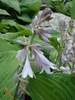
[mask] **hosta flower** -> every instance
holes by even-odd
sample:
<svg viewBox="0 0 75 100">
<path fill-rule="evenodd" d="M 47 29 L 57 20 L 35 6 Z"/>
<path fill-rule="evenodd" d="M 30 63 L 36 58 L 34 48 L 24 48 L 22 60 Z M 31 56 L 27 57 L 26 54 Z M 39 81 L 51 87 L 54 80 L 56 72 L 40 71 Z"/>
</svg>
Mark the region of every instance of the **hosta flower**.
<svg viewBox="0 0 75 100">
<path fill-rule="evenodd" d="M 51 42 L 47 39 L 51 38 L 50 32 L 46 30 L 40 29 L 35 33 L 40 36 L 41 36 L 44 41 L 47 42 Z"/>
<path fill-rule="evenodd" d="M 49 31 L 44 29 L 45 27 L 49 27 L 49 26 L 48 22 L 47 24 L 42 26 L 42 22 L 44 22 L 44 20 L 49 20 L 53 17 L 51 17 L 52 12 L 51 9 L 47 8 L 40 14 L 42 15 L 39 15 L 35 16 L 35 17 L 32 22 L 32 32 L 35 33 L 33 32 L 37 33 L 34 35 L 38 35 L 42 37 L 42 38 L 45 42 L 49 42 L 49 40 L 47 39 L 51 38 L 50 32 Z"/>
<path fill-rule="evenodd" d="M 27 54 L 26 60 L 22 73 L 22 77 L 25 78 L 28 76 L 30 76 L 32 79 L 34 74 L 31 68 L 28 56 Z"/>
<path fill-rule="evenodd" d="M 67 47 L 67 51 L 69 51 L 72 47 L 71 38 L 68 38 L 64 39 L 65 46 Z"/>
<path fill-rule="evenodd" d="M 22 61 L 23 62 L 25 58 L 26 54 L 26 48 L 23 49 L 18 51 L 18 55 L 17 53 L 16 58 L 19 58 L 20 57 Z"/>
<path fill-rule="evenodd" d="M 39 69 L 41 69 L 42 66 L 42 71 L 40 72 L 41 74 L 44 70 L 47 74 L 50 74 L 50 68 L 53 69 L 57 69 L 53 66 L 56 66 L 48 60 L 43 54 L 43 52 L 36 48 L 33 48 L 33 50 L 35 57 L 35 67 Z"/>
<path fill-rule="evenodd" d="M 65 73 L 71 74 L 71 71 L 69 67 L 67 66 L 65 67 L 61 66 L 60 69 L 62 71 Z"/>
<path fill-rule="evenodd" d="M 30 44 L 25 42 L 25 43 L 21 41 L 18 42 L 21 43 L 23 45 L 25 45 L 24 49 L 18 51 L 18 54 L 16 56 L 17 58 L 21 58 L 22 62 L 23 62 L 26 57 L 26 60 L 21 74 L 22 76 L 22 78 L 27 78 L 25 77 L 30 76 L 32 79 L 34 75 L 35 76 L 32 70 L 30 63 L 31 58 L 30 57 L 30 52 L 29 48 L 31 48 L 32 52 L 33 50 L 32 55 L 34 54 L 34 60 L 35 60 L 34 64 L 35 68 L 41 69 L 42 68 L 41 72 L 39 73 L 42 73 L 44 71 L 48 74 L 52 73 L 50 72 L 50 68 L 53 69 L 57 69 L 53 66 L 56 66 L 52 63 L 44 56 L 42 51 L 40 50 L 43 48 L 47 50 L 51 50 L 54 48 L 51 46 L 42 46 L 39 44 L 32 43 L 30 46 Z M 20 63 L 19 65 L 21 65 Z"/>
</svg>

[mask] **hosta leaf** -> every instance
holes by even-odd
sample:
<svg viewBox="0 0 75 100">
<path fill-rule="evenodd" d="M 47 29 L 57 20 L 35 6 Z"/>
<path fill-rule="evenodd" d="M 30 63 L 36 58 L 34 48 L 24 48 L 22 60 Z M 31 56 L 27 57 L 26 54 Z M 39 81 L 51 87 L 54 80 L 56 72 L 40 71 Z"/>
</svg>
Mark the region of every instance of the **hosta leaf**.
<svg viewBox="0 0 75 100">
<path fill-rule="evenodd" d="M 3 52 L 11 50 L 17 50 L 15 51 L 19 50 L 19 47 L 12 44 L 8 43 L 4 40 L 0 38 L 0 53 Z"/>
<path fill-rule="evenodd" d="M 4 6 L 8 8 L 12 8 L 19 13 L 20 13 L 20 8 L 19 1 L 18 0 L 14 1 L 16 0 L 0 0 L 0 3 Z"/>
<path fill-rule="evenodd" d="M 16 71 L 18 64 L 16 57 L 15 57 L 17 53 L 17 51 L 14 51 L 10 50 L 12 51 L 8 51 L 1 53 L 0 54 L 0 93 L 1 91 L 0 96 L 0 100 L 10 100 L 8 96 L 5 91 L 4 86 L 8 88 L 10 92 L 12 92 L 13 95 L 14 93 L 14 91 L 16 87 L 16 85 L 13 80 L 14 78 L 14 74 Z"/>
<path fill-rule="evenodd" d="M 8 43 L 2 39 L 0 37 L 0 100 L 10 100 L 10 99 L 6 93 L 4 86 L 5 87 L 6 87 L 13 95 L 17 84 L 15 84 L 13 80 L 14 78 L 14 73 L 16 72 L 18 65 L 17 58 L 16 60 L 16 55 L 18 50 L 22 48 L 19 46 Z"/>
<path fill-rule="evenodd" d="M 32 21 L 28 15 L 26 14 L 24 14 L 20 16 L 17 16 L 17 18 L 23 21 L 27 22 L 31 22 Z"/>
<path fill-rule="evenodd" d="M 17 32 L 12 33 L 14 32 L 8 32 L 5 34 L 0 34 L 1 38 L 7 40 L 13 41 L 13 39 L 17 38 L 19 36 L 27 36 L 32 35 L 32 33 L 30 29 L 26 28 L 27 29 Z"/>
<path fill-rule="evenodd" d="M 31 95 L 32 99 L 33 100 L 75 100 L 75 93 L 74 95 L 75 91 L 75 77 L 74 75 L 64 74 L 58 73 L 56 74 L 50 74 L 52 75 L 45 74 L 41 74 L 43 75 L 36 74 L 36 79 L 34 78 L 35 79 L 30 79 L 29 82 L 29 91 Z"/>
<path fill-rule="evenodd" d="M 60 38 L 58 37 L 60 37 L 60 33 L 55 30 L 50 30 L 50 33 L 52 37 Z"/>
<path fill-rule="evenodd" d="M 57 50 L 55 49 L 54 49 L 50 51 L 48 55 L 49 56 L 49 60 L 54 63 L 56 63 L 57 58 L 58 54 Z"/>
<path fill-rule="evenodd" d="M 0 9 L 0 14 L 3 15 L 10 15 L 6 10 Z"/>
<path fill-rule="evenodd" d="M 74 19 L 75 17 L 75 0 L 73 0 L 72 3 L 71 14 L 71 18 Z"/>
<path fill-rule="evenodd" d="M 42 1 L 40 0 L 22 0 L 21 5 L 22 6 L 26 6 L 35 11 L 39 11 L 41 6 Z"/>
<path fill-rule="evenodd" d="M 9 24 L 6 23 L 4 24 L 0 22 L 0 31 L 1 31 Z"/>
<path fill-rule="evenodd" d="M 57 50 L 58 50 L 59 42 L 58 42 L 56 37 L 51 37 L 53 38 L 49 38 L 50 42 L 51 45 Z"/>
</svg>

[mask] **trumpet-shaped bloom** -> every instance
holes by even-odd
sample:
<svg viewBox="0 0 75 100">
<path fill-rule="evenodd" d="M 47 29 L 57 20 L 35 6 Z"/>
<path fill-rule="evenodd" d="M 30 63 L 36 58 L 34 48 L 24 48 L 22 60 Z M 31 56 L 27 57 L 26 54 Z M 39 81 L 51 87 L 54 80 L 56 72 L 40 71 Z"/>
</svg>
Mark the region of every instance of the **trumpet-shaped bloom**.
<svg viewBox="0 0 75 100">
<path fill-rule="evenodd" d="M 40 68 L 41 68 L 42 65 L 42 69 L 41 73 L 45 70 L 46 73 L 49 74 L 50 74 L 50 68 L 55 69 L 57 69 L 53 66 L 56 66 L 48 60 L 43 54 L 43 52 L 42 52 L 36 48 L 33 48 L 34 53 L 35 57 L 35 67 Z"/>
<path fill-rule="evenodd" d="M 18 51 L 18 55 L 17 53 L 16 58 L 19 58 L 20 57 L 22 61 L 23 62 L 25 58 L 26 54 L 26 52 L 25 48 L 23 49 Z"/>
<path fill-rule="evenodd" d="M 26 61 L 26 62 L 23 69 L 22 73 L 22 77 L 25 78 L 28 76 L 30 76 L 32 79 L 34 74 L 31 68 L 28 56 L 27 54 Z"/>
<path fill-rule="evenodd" d="M 61 66 L 60 69 L 62 71 L 65 73 L 71 74 L 71 71 L 69 67 L 67 66 L 65 67 Z"/>
</svg>

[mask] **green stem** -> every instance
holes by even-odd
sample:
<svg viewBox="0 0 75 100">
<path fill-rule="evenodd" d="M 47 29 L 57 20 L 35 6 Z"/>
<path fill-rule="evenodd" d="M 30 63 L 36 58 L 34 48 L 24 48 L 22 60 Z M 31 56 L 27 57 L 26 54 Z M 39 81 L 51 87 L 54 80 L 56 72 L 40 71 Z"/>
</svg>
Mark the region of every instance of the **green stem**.
<svg viewBox="0 0 75 100">
<path fill-rule="evenodd" d="M 30 46 L 32 43 L 35 35 L 35 31 L 31 38 L 30 42 Z"/>
<path fill-rule="evenodd" d="M 73 62 L 71 70 L 71 73 L 73 73 L 74 69 L 74 62 Z"/>
<path fill-rule="evenodd" d="M 20 79 L 17 84 L 17 85 L 14 96 L 14 100 L 15 100 L 15 98 L 17 94 L 18 88 L 20 83 Z"/>
</svg>

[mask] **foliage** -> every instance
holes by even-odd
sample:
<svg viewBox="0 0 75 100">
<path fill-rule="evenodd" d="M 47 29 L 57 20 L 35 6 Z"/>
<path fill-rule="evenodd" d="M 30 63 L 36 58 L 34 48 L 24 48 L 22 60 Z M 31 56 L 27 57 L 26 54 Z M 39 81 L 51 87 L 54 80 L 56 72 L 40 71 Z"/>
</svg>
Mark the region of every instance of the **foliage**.
<svg viewBox="0 0 75 100">
<path fill-rule="evenodd" d="M 54 100 L 74 100 L 75 98 L 75 94 L 74 96 L 75 90 L 75 77 L 73 73 L 74 73 L 74 66 L 72 66 L 72 69 L 70 68 L 69 75 L 67 71 L 66 73 L 68 74 L 61 73 L 64 72 L 64 71 L 60 69 L 61 67 L 62 66 L 66 66 L 64 67 L 65 69 L 67 64 L 67 67 L 68 65 L 64 60 L 64 64 L 60 61 L 62 61 L 62 55 L 64 50 L 63 47 L 66 48 L 67 50 L 67 46 L 65 47 L 64 39 L 62 36 L 62 46 L 58 39 L 56 39 L 61 37 L 61 33 L 58 32 L 54 30 L 49 30 L 51 31 L 44 30 L 44 28 L 40 29 L 40 27 L 41 23 L 45 20 L 49 20 L 51 19 L 50 14 L 51 16 L 51 10 L 49 9 L 45 9 L 43 13 L 39 17 L 38 19 L 38 16 L 34 16 L 37 14 L 40 9 L 41 5 L 41 0 L 22 0 L 20 3 L 19 0 L 0 0 L 0 100 L 21 100 L 26 99 L 25 96 L 26 95 L 32 97 L 28 100 Z M 34 74 L 30 72 L 26 75 L 28 76 L 24 78 L 23 73 L 24 67 L 22 66 L 26 66 L 27 59 L 30 63 L 30 66 L 28 62 L 28 68 L 29 66 L 32 68 L 27 71 L 33 70 Z M 35 62 L 36 58 L 34 60 L 33 55 L 34 54 L 35 55 L 34 57 L 39 56 L 39 62 L 38 67 L 40 63 L 41 64 L 41 68 L 40 70 L 36 70 L 35 64 L 32 63 Z M 26 54 L 23 63 L 21 57 L 16 57 L 20 55 L 19 52 L 24 49 L 26 50 Z M 24 26 L 30 23 L 31 21 L 33 25 L 32 28 L 33 31 L 32 31 L 26 26 Z M 48 69 L 49 70 L 44 69 L 45 72 L 44 72 L 41 74 L 38 73 L 44 68 L 42 67 L 47 67 Z M 48 64 L 52 64 L 52 66 L 48 66 L 46 62 L 48 62 Z M 57 0 L 53 0 L 52 2 L 57 2 Z M 48 10 L 49 16 L 46 14 Z M 74 18 L 74 16 L 72 13 L 72 17 Z M 69 54 L 65 54 L 66 57 Z M 33 78 L 33 76 L 36 76 L 36 78 Z M 66 39 L 68 37 L 65 37 L 65 41 Z M 26 57 L 27 54 L 29 58 Z M 33 17 L 34 19 L 32 22 Z M 71 54 L 70 57 L 72 58 Z M 50 70 L 51 72 L 47 71 Z M 73 61 L 72 62 L 74 65 Z M 17 71 L 17 76 L 16 74 Z M 18 58 L 18 62 L 17 60 Z M 71 67 L 70 65 L 69 66 L 70 67 Z"/>
<path fill-rule="evenodd" d="M 61 13 L 66 15 L 71 16 L 71 12 L 72 4 L 72 0 L 48 0 L 48 2 L 47 6 L 49 7 L 49 5 L 51 9 L 55 12 Z"/>
<path fill-rule="evenodd" d="M 72 75 L 58 73 L 56 74 L 49 75 L 42 73 L 44 74 L 40 75 L 36 74 L 37 78 L 35 79 L 30 79 L 29 84 L 29 90 L 31 94 L 32 100 L 48 100 L 46 99 L 51 100 L 68 100 L 66 99 L 70 100 L 74 100 L 75 98 L 75 94 L 74 96 L 75 88 L 74 90 L 75 86 L 74 87 L 75 83 L 75 77 Z"/>
</svg>

